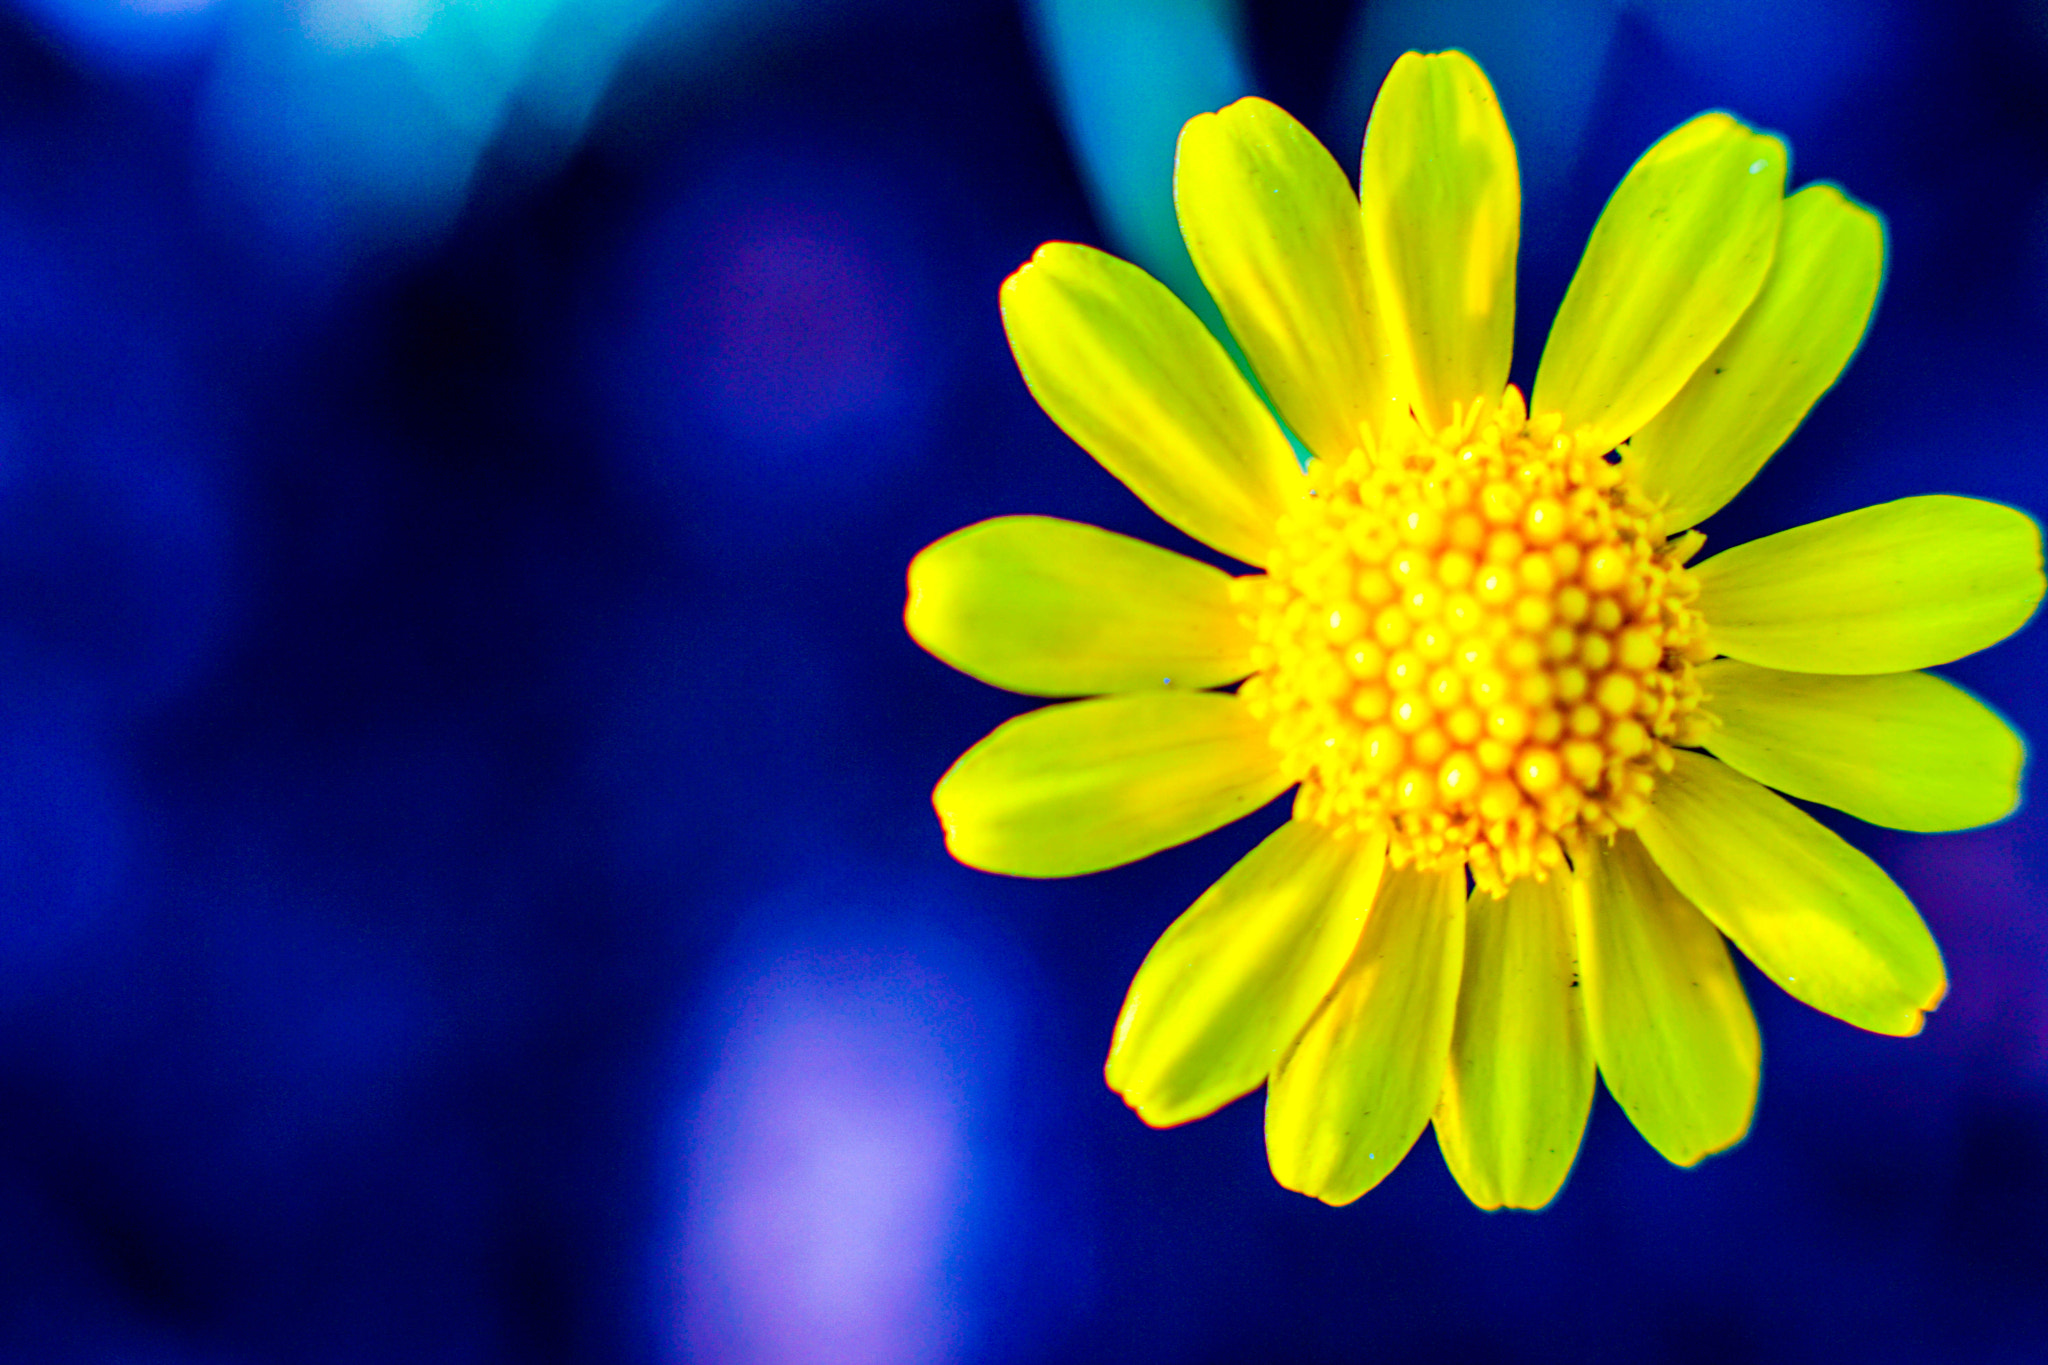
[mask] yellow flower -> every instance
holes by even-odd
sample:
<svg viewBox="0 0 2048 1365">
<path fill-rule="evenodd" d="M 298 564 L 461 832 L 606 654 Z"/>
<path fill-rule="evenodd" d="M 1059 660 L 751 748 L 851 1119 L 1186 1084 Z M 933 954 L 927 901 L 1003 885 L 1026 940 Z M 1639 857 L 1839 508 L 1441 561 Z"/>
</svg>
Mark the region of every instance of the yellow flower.
<svg viewBox="0 0 2048 1365">
<path fill-rule="evenodd" d="M 1298 786 L 1292 816 L 1173 923 L 1140 967 L 1115 1028 L 1106 1078 L 1150 1125 L 1183 1123 L 1267 1083 L 1266 1146 L 1278 1181 L 1335 1204 L 1356 1199 L 1396 1166 L 1432 1119 L 1449 1168 L 1477 1205 L 1542 1207 L 1567 1177 L 1589 1112 L 1595 1069 L 1649 1143 L 1681 1166 L 1736 1143 L 1749 1127 L 1760 1073 L 1757 1028 L 1722 935 L 1796 998 L 1866 1030 L 1910 1036 L 1946 990 L 1940 953 L 1913 905 L 1876 864 L 1767 787 L 1897 829 L 1946 831 L 2002 818 L 2017 802 L 2022 742 L 1988 707 L 1924 669 L 1987 647 L 2020 627 L 2043 595 L 2039 531 L 2021 512 L 1955 496 L 1911 497 L 1770 536 L 1689 566 L 1704 537 L 1687 530 L 1726 504 L 1795 428 L 1856 349 L 1879 291 L 1884 233 L 1875 215 L 1826 184 L 1784 195 L 1787 148 L 1720 112 L 1698 116 L 1649 149 L 1607 203 L 1553 326 L 1528 403 L 1508 383 L 1520 197 L 1515 151 L 1490 84 L 1467 56 L 1403 56 L 1378 95 L 1356 196 L 1332 156 L 1281 109 L 1252 98 L 1188 123 L 1177 150 L 1176 208 L 1195 263 L 1274 406 L 1313 456 L 1304 474 L 1269 411 L 1188 309 L 1137 268 L 1080 245 L 1048 243 L 1002 287 L 1003 319 L 1022 374 L 1048 415 L 1156 512 L 1214 549 L 1265 571 L 1240 577 L 1105 530 L 1047 518 L 999 517 L 935 542 L 910 566 L 907 627 L 932 654 L 988 683 L 1032 695 L 1087 698 L 1016 717 L 965 753 L 933 792 L 950 851 L 967 865 L 1022 876 L 1069 876 L 1119 865 L 1204 834 Z"/>
</svg>

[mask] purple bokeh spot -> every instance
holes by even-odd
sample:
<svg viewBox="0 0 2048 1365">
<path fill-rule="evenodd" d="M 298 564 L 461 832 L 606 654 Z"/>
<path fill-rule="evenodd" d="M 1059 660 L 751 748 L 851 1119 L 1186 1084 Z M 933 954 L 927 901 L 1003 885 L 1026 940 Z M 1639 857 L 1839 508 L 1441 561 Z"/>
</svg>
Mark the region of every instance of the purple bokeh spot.
<svg viewBox="0 0 2048 1365">
<path fill-rule="evenodd" d="M 720 225 L 710 249 L 712 269 L 701 384 L 705 396 L 733 433 L 778 446 L 804 441 L 839 424 L 882 415 L 898 404 L 907 323 L 882 263 L 854 231 L 825 214 L 777 207 Z"/>
<path fill-rule="evenodd" d="M 743 988 L 747 1000 L 697 1109 L 690 1147 L 679 1356 L 694 1361 L 796 1365 L 943 1360 L 952 1355 L 963 1328 L 951 1271 L 962 1241 L 970 1169 L 966 1082 L 954 1052 L 962 1022 L 956 993 L 914 956 L 854 952 L 798 953 L 776 960 Z"/>
<path fill-rule="evenodd" d="M 594 334 L 580 358 L 622 429 L 618 451 L 629 475 L 687 518 L 722 525 L 746 517 L 749 539 L 814 518 L 847 518 L 872 502 L 906 466 L 924 457 L 949 365 L 932 343 L 930 282 L 912 243 L 922 228 L 904 213 L 907 189 L 838 150 L 745 148 L 706 166 L 679 168 L 679 183 L 604 290 L 589 322 Z"/>
</svg>

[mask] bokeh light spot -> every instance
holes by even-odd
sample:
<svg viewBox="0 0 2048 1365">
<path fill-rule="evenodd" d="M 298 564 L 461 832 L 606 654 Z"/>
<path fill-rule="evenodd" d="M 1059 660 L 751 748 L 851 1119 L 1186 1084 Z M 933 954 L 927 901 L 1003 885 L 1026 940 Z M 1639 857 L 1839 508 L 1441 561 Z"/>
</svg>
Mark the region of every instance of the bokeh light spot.
<svg viewBox="0 0 2048 1365">
<path fill-rule="evenodd" d="M 970 1133 L 971 1071 L 962 1065 L 961 1047 L 971 1030 L 962 1000 L 947 980 L 913 953 L 852 950 L 791 952 L 738 976 L 743 1005 L 696 1109 L 688 1157 L 680 1359 L 789 1365 L 935 1361 L 950 1358 L 960 1338 L 964 1314 L 953 1269 L 967 1236 L 967 1193 L 976 1159 Z"/>
<path fill-rule="evenodd" d="M 620 416 L 624 473 L 691 519 L 747 517 L 747 538 L 857 512 L 931 445 L 930 419 L 949 374 L 931 342 L 929 283 L 911 243 L 919 231 L 902 206 L 916 198 L 870 167 L 853 174 L 825 147 L 769 153 L 747 147 L 692 171 L 603 292 L 584 359 L 604 403 Z"/>
<path fill-rule="evenodd" d="M 778 445 L 793 443 L 897 405 L 906 327 L 900 309 L 893 303 L 883 266 L 857 235 L 824 217 L 782 210 L 727 225 L 716 246 L 702 387 L 734 434 Z"/>
</svg>

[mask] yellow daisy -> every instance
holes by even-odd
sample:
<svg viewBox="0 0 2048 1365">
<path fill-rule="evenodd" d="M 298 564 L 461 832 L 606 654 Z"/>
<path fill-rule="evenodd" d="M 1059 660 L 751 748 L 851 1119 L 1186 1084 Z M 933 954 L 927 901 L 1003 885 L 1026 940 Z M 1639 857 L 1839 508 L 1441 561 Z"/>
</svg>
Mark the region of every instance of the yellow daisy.
<svg viewBox="0 0 2048 1365">
<path fill-rule="evenodd" d="M 1195 263 L 1272 403 L 1312 456 L 1305 473 L 1266 407 L 1191 312 L 1140 269 L 1078 244 L 1048 243 L 1002 287 L 1003 320 L 1024 379 L 1047 414 L 1153 510 L 1206 545 L 1264 571 L 1239 577 L 1108 531 L 1045 517 L 999 517 L 938 540 L 910 566 L 907 628 L 939 659 L 1003 689 L 1075 700 L 1011 719 L 962 756 L 933 792 L 950 851 L 969 866 L 1021 876 L 1069 876 L 1120 865 L 1207 833 L 1297 786 L 1292 816 L 1174 922 L 1140 966 L 1114 1030 L 1106 1078 L 1148 1124 L 1186 1122 L 1266 1084 L 1265 1145 L 1280 1183 L 1335 1204 L 1354 1200 L 1393 1170 L 1432 1119 L 1449 1168 L 1476 1205 L 1542 1207 L 1561 1188 L 1582 1138 L 1596 1071 L 1647 1141 L 1681 1166 L 1732 1145 L 1748 1130 L 1759 1080 L 1759 1034 L 1722 936 L 1793 996 L 1865 1030 L 1910 1036 L 1946 990 L 1941 955 L 1913 905 L 1873 862 L 1769 788 L 1896 829 L 1945 831 L 2000 819 L 2016 805 L 2022 741 L 1983 703 L 1923 670 L 1989 646 L 2024 624 L 2043 594 L 2039 530 L 2022 512 L 1956 496 L 1912 497 L 1793 529 L 1690 564 L 1705 538 L 1693 530 L 1749 481 L 1846 364 L 1869 321 L 1883 269 L 1883 226 L 1827 184 L 1785 195 L 1786 146 L 1722 113 L 1703 114 L 1662 139 L 1633 167 L 1605 207 L 1554 323 L 1528 402 L 1508 383 L 1520 198 L 1515 151 L 1490 83 L 1469 57 L 1403 56 L 1378 95 L 1356 195 L 1332 156 L 1280 108 L 1252 98 L 1187 123 L 1177 148 L 1176 209 Z"/>
</svg>

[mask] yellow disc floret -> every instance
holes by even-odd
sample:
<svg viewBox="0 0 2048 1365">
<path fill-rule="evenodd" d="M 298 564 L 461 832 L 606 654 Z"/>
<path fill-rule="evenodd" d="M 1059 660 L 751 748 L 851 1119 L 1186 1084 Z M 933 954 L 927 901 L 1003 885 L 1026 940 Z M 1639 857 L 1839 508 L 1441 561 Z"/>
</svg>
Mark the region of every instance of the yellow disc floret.
<svg viewBox="0 0 2048 1365">
<path fill-rule="evenodd" d="M 1239 608 L 1257 641 L 1242 697 L 1266 723 L 1286 774 L 1301 783 L 1294 813 L 1339 833 L 1386 830 L 1392 864 L 1430 869 L 1463 862 L 1485 890 L 1560 867 L 1566 849 L 1635 824 L 1674 743 L 1691 739 L 1699 693 L 1692 666 L 1707 657 L 1694 580 L 1682 565 L 1698 538 L 1666 542 L 1654 509 L 1606 452 L 1564 431 L 1555 415 L 1532 419 L 1512 386 L 1497 403 L 1478 403 L 1435 432 L 1406 417 L 1390 422 L 1339 465 L 1312 463 L 1307 496 L 1281 518 L 1265 576 L 1236 580 Z"/>
</svg>

